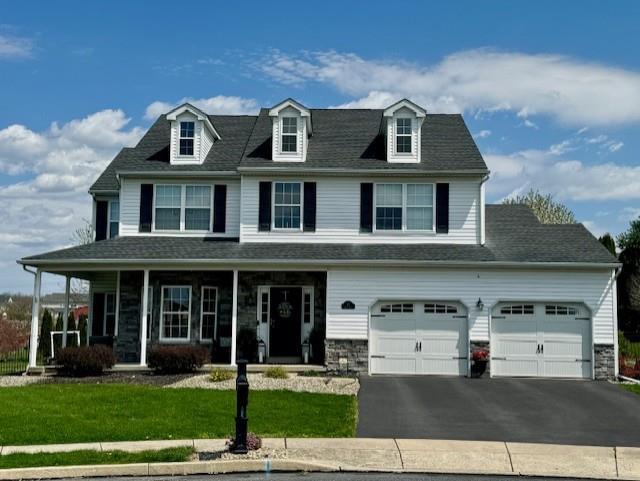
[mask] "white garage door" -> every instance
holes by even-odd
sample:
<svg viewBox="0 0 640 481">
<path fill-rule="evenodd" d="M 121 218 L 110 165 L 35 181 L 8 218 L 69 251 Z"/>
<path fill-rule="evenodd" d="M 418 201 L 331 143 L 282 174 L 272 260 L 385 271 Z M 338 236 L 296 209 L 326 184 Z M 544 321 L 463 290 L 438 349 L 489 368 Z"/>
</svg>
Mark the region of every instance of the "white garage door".
<svg viewBox="0 0 640 481">
<path fill-rule="evenodd" d="M 590 323 L 586 307 L 576 304 L 540 303 L 510 303 L 498 305 L 492 315 L 491 360 L 492 375 L 503 376 L 578 378 L 591 378 L 591 356 Z"/>
<path fill-rule="evenodd" d="M 372 311 L 370 347 L 371 351 L 371 374 L 416 374 L 467 375 L 467 317 L 465 308 L 457 303 L 435 302 L 404 302 L 392 303 L 387 302 L 377 304 Z"/>
</svg>

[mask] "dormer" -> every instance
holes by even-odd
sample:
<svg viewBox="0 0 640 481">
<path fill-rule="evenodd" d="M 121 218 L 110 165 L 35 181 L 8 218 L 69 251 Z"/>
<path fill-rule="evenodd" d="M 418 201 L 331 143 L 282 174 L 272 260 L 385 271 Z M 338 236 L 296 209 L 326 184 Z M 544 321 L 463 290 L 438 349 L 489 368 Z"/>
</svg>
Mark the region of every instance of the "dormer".
<svg viewBox="0 0 640 481">
<path fill-rule="evenodd" d="M 385 131 L 385 139 L 387 154 L 387 161 L 391 163 L 419 163 L 421 160 L 421 131 L 422 125 L 426 116 L 426 110 L 414 103 L 406 99 L 397 102 L 386 109 L 383 114 L 384 121 L 383 128 Z"/>
<path fill-rule="evenodd" d="M 213 143 L 221 138 L 205 113 L 190 104 L 186 103 L 168 113 L 166 117 L 170 124 L 171 128 L 170 151 L 170 163 L 175 165 L 196 164 L 202 164 L 206 157 Z"/>
<path fill-rule="evenodd" d="M 272 157 L 273 161 L 287 162 L 304 162 L 306 159 L 308 140 L 312 133 L 311 115 L 309 110 L 301 104 L 292 99 L 287 99 L 270 109 L 269 114 L 272 120 Z"/>
</svg>

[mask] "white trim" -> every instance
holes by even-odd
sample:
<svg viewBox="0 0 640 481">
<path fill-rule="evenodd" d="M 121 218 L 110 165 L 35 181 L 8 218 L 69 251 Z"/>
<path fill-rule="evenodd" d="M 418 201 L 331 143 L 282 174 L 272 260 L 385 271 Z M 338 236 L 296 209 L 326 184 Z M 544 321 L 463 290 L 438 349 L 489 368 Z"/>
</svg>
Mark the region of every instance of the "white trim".
<svg viewBox="0 0 640 481">
<path fill-rule="evenodd" d="M 67 275 L 65 278 L 65 291 L 64 296 L 63 319 L 63 323 L 62 344 L 61 344 L 63 348 L 67 346 L 68 322 L 69 313 L 70 293 L 70 282 L 71 278 Z"/>
<path fill-rule="evenodd" d="M 160 324 L 160 332 L 159 339 L 161 343 L 188 343 L 190 340 L 191 323 L 192 301 L 192 285 L 161 285 Z M 165 321 L 164 317 L 165 313 L 164 308 L 164 301 L 165 289 L 169 288 L 188 289 L 188 297 L 189 305 L 187 313 L 187 337 L 165 337 L 164 334 Z M 184 314 L 176 311 L 168 311 L 169 314 L 177 314 L 181 315 Z"/>
<path fill-rule="evenodd" d="M 39 315 L 41 291 L 41 279 L 42 271 L 37 268 L 34 278 L 34 289 L 32 301 L 31 333 L 30 336 L 29 363 L 29 367 L 36 367 L 37 363 L 37 350 L 38 344 L 39 322 Z"/>
<path fill-rule="evenodd" d="M 153 312 L 153 285 L 149 285 L 148 288 L 149 294 L 147 312 L 145 317 L 145 321 L 148 316 L 150 317 L 148 325 L 146 332 L 146 340 L 151 342 L 152 336 Z M 144 295 L 143 291 L 144 287 L 141 287 L 141 303 L 140 308 L 142 312 L 144 312 L 143 307 L 143 299 Z M 141 333 L 142 336 L 142 330 Z"/>
<path fill-rule="evenodd" d="M 298 152 L 298 143 L 299 137 L 301 133 L 298 120 L 299 117 L 290 115 L 283 115 L 279 117 L 279 137 L 278 142 L 279 154 L 285 156 L 289 155 L 297 157 L 300 152 Z M 283 138 L 285 135 L 290 136 L 295 136 L 295 151 L 287 151 L 283 150 Z M 288 133 L 284 133 L 283 129 L 284 119 L 295 119 L 295 134 Z"/>
<path fill-rule="evenodd" d="M 304 182 L 291 180 L 284 181 L 280 180 L 273 180 L 271 188 L 271 230 L 281 232 L 302 232 L 304 224 L 303 213 L 304 215 Z M 293 228 L 275 227 L 275 210 L 276 206 L 275 202 L 276 188 L 277 183 L 286 184 L 299 184 L 300 193 L 299 191 L 300 198 L 299 209 L 300 207 L 300 224 L 298 228 L 292 227 Z M 284 206 L 295 207 L 297 204 L 278 204 Z"/>
<path fill-rule="evenodd" d="M 285 109 L 290 107 L 298 111 L 301 117 L 305 120 L 307 129 L 310 135 L 312 134 L 311 114 L 308 108 L 296 101 L 290 98 L 288 98 L 273 107 L 269 110 L 269 117 L 275 117 L 279 116 L 281 111 Z"/>
<path fill-rule="evenodd" d="M 374 182 L 373 201 L 373 225 L 372 233 L 380 232 L 386 234 L 418 234 L 422 235 L 429 234 L 435 235 L 436 199 L 436 184 L 427 182 Z M 379 185 L 400 185 L 401 189 L 402 203 L 401 207 L 402 211 L 401 229 L 377 229 L 377 190 Z M 408 185 L 430 185 L 432 189 L 432 222 L 431 229 L 410 229 L 407 227 Z"/>
<path fill-rule="evenodd" d="M 612 309 L 612 313 L 614 321 L 614 375 L 617 376 L 619 375 L 619 348 L 618 329 L 617 294 L 617 274 L 615 271 L 612 275 Z M 593 364 L 595 365 L 595 357 Z"/>
<path fill-rule="evenodd" d="M 426 115 L 426 110 L 415 103 L 405 98 L 396 102 L 385 109 L 383 113 L 383 117 L 392 117 L 399 109 L 406 108 L 413 111 L 416 117 L 420 118 L 424 118 Z"/>
<path fill-rule="evenodd" d="M 108 200 L 107 219 L 107 239 L 111 239 L 117 237 L 119 237 L 120 233 L 120 198 Z M 111 225 L 112 221 L 111 214 L 111 207 L 114 202 L 118 204 L 118 234 L 114 237 L 112 237 L 111 232 Z"/>
<path fill-rule="evenodd" d="M 200 308 L 200 322 L 199 337 L 201 343 L 212 343 L 217 337 L 218 311 L 218 303 L 219 299 L 218 294 L 218 288 L 219 287 L 215 286 L 201 285 Z M 204 310 L 204 295 L 205 289 L 213 290 L 215 293 L 215 304 L 213 312 L 207 311 L 206 314 L 209 315 L 213 314 L 214 318 L 213 329 L 213 336 L 211 339 L 203 337 L 203 322 L 205 313 Z"/>
<path fill-rule="evenodd" d="M 237 316 L 238 294 L 238 271 L 236 268 L 233 272 L 232 301 L 232 321 L 231 326 L 232 330 L 231 337 L 231 347 L 230 364 L 235 367 L 236 363 L 237 334 Z"/>
<path fill-rule="evenodd" d="M 395 117 L 394 134 L 394 156 L 403 156 L 412 157 L 414 154 L 413 150 L 414 134 L 413 118 L 404 115 Z M 398 152 L 398 136 L 403 138 L 407 137 L 411 140 L 409 145 L 410 149 L 408 152 Z M 410 130 L 409 134 L 404 133 L 400 134 L 398 131 L 398 122 L 401 120 L 409 120 L 410 124 L 409 125 Z"/>
<path fill-rule="evenodd" d="M 213 234 L 214 196 L 215 184 L 201 183 L 203 184 L 181 183 L 161 183 L 153 183 L 152 216 L 152 233 L 167 233 L 174 234 L 178 233 L 192 235 L 203 235 Z M 186 193 L 187 187 L 205 187 L 209 188 L 209 228 L 206 230 L 200 230 L 186 229 L 186 197 Z M 156 209 L 172 209 L 169 207 L 156 207 L 157 186 L 180 187 L 180 210 L 179 229 L 156 229 Z M 199 209 L 197 208 L 188 207 L 194 209 Z"/>
<path fill-rule="evenodd" d="M 146 366 L 147 352 L 147 314 L 149 303 L 148 295 L 149 283 L 149 270 L 145 269 L 143 274 L 142 303 L 140 314 L 140 341 L 141 345 L 140 366 Z"/>
<path fill-rule="evenodd" d="M 210 121 L 207 115 L 201 110 L 188 103 L 185 103 L 172 110 L 166 114 L 166 119 L 170 121 L 176 121 L 177 117 L 186 112 L 189 112 L 195 116 L 197 120 L 202 121 L 204 124 L 218 140 L 222 139 Z"/>
<path fill-rule="evenodd" d="M 116 279 L 115 305 L 115 320 L 114 333 L 114 337 L 118 337 L 119 326 L 118 328 L 119 322 L 119 317 L 120 295 L 121 272 L 117 270 Z"/>
</svg>

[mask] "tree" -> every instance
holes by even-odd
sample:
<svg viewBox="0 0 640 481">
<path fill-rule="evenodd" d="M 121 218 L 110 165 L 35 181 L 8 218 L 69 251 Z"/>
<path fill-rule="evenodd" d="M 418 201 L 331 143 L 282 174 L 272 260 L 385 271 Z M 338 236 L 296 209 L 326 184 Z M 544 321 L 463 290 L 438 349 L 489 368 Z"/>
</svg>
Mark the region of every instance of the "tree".
<svg viewBox="0 0 640 481">
<path fill-rule="evenodd" d="M 72 310 L 69 312 L 68 321 L 68 331 L 72 331 L 77 330 L 75 316 Z M 72 347 L 76 347 L 77 345 L 77 339 L 75 334 L 71 334 L 73 335 L 68 335 L 67 340 L 67 346 Z"/>
<path fill-rule="evenodd" d="M 86 345 L 87 343 L 88 327 L 88 320 L 87 316 L 83 314 L 79 317 L 78 324 L 78 328 L 80 332 L 80 339 L 81 345 Z"/>
<path fill-rule="evenodd" d="M 82 224 L 80 227 L 76 228 L 72 235 L 71 240 L 75 245 L 81 245 L 90 244 L 94 242 L 94 230 L 91 222 L 87 218 L 82 218 Z"/>
<path fill-rule="evenodd" d="M 618 240 L 618 244 L 621 250 L 624 250 L 628 248 L 640 248 L 640 216 L 639 218 L 630 222 L 630 225 L 628 230 L 620 234 L 617 239 Z"/>
<path fill-rule="evenodd" d="M 528 193 L 523 196 L 517 196 L 505 199 L 502 204 L 523 204 L 530 207 L 540 222 L 546 224 L 572 224 L 577 222 L 574 214 L 569 208 L 562 204 L 553 200 L 552 194 L 543 195 L 537 190 L 531 189 Z"/>
<path fill-rule="evenodd" d="M 10 296 L 13 302 L 8 303 L 4 306 L 4 310 L 7 314 L 7 318 L 11 320 L 22 321 L 27 321 L 31 319 L 32 300 L 31 296 L 27 296 L 19 294 L 11 294 Z"/>
<path fill-rule="evenodd" d="M 53 318 L 50 312 L 46 309 L 45 309 L 42 316 L 42 321 L 40 339 L 40 348 L 46 360 L 52 356 L 50 343 L 51 333 L 54 327 Z"/>
<path fill-rule="evenodd" d="M 5 320 L 0 317 L 0 358 L 4 355 L 20 349 L 25 348 L 29 339 L 29 330 L 26 324 L 12 320 Z"/>
<path fill-rule="evenodd" d="M 60 335 L 55 335 L 54 338 L 54 354 L 59 351 L 59 350 L 62 346 L 62 336 Z M 53 330 L 58 331 L 63 331 L 63 316 L 62 314 L 58 314 L 56 318 L 55 329 Z"/>
<path fill-rule="evenodd" d="M 606 233 L 598 239 L 609 251 L 613 256 L 617 257 L 616 246 L 615 240 L 613 238 L 609 233 Z"/>
</svg>

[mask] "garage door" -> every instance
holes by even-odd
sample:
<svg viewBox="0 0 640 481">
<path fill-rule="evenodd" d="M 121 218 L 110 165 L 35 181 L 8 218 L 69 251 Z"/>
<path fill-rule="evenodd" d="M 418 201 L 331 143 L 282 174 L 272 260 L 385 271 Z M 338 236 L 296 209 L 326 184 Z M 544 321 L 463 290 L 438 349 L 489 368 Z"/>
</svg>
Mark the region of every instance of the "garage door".
<svg viewBox="0 0 640 481">
<path fill-rule="evenodd" d="M 442 302 L 404 302 L 390 303 L 386 302 L 377 304 L 372 311 L 370 344 L 371 354 L 371 374 L 414 374 L 467 375 L 467 312 L 461 304 Z"/>
<path fill-rule="evenodd" d="M 539 303 L 512 303 L 498 305 L 492 315 L 491 360 L 492 375 L 503 376 L 576 378 L 591 378 L 591 357 L 590 320 L 585 307 L 577 304 Z"/>
</svg>

